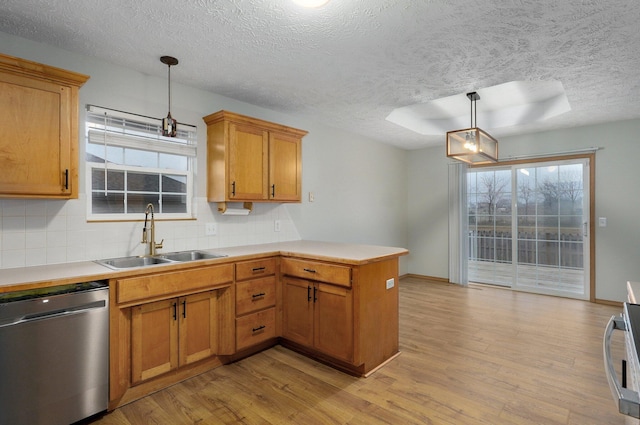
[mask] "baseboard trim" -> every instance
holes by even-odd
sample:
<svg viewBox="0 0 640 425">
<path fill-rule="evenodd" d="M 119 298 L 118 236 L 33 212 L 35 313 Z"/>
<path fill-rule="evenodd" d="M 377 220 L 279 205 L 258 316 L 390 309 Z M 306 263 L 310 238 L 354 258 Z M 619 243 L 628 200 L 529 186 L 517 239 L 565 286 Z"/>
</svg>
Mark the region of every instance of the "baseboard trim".
<svg viewBox="0 0 640 425">
<path fill-rule="evenodd" d="M 594 302 L 597 304 L 608 305 L 610 306 L 621 307 L 623 306 L 623 302 L 607 300 L 599 299 L 596 298 Z"/>
<path fill-rule="evenodd" d="M 410 273 L 400 276 L 402 277 L 419 279 L 427 281 L 429 281 L 432 283 L 438 283 L 451 284 L 451 282 L 446 278 L 436 277 L 424 275 Z"/>
</svg>

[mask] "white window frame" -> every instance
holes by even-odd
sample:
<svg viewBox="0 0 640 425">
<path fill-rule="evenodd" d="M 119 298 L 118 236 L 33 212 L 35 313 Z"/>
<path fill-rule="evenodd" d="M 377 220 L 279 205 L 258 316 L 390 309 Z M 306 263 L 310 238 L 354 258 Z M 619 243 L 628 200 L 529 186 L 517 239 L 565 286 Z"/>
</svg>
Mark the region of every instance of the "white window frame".
<svg viewBox="0 0 640 425">
<path fill-rule="evenodd" d="M 143 213 L 139 212 L 126 212 L 127 199 L 128 193 L 140 194 L 145 192 L 127 191 L 125 186 L 124 190 L 108 190 L 109 193 L 119 193 L 124 195 L 124 212 L 106 214 L 92 212 L 94 193 L 104 193 L 106 189 L 96 190 L 92 187 L 92 177 L 94 169 L 102 172 L 111 171 L 118 171 L 153 174 L 165 174 L 186 176 L 186 193 L 179 195 L 186 195 L 186 211 L 182 213 L 163 213 L 159 198 L 155 205 L 155 218 L 159 220 L 176 219 L 195 219 L 195 209 L 193 205 L 195 198 L 194 179 L 196 160 L 196 153 L 197 135 L 195 126 L 181 123 L 179 127 L 178 137 L 174 138 L 162 137 L 161 132 L 161 119 L 154 118 L 92 105 L 87 105 L 87 116 L 85 120 L 86 132 L 86 140 L 85 147 L 89 145 L 103 145 L 106 151 L 107 146 L 133 149 L 160 154 L 162 153 L 183 156 L 187 159 L 187 170 L 166 168 L 146 167 L 111 163 L 107 161 L 101 162 L 93 162 L 85 160 L 86 165 L 87 221 L 140 221 Z M 123 126 L 117 129 L 96 125 L 94 120 L 89 120 L 105 113 L 107 118 L 114 118 L 123 122 Z M 159 190 L 159 197 L 163 194 L 175 194 L 175 192 L 162 192 L 162 186 Z"/>
</svg>

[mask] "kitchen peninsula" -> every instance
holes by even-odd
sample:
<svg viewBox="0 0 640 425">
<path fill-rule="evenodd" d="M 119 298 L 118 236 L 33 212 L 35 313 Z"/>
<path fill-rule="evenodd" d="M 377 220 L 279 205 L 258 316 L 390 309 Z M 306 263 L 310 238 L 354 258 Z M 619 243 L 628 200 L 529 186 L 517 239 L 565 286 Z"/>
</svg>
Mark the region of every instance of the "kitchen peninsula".
<svg viewBox="0 0 640 425">
<path fill-rule="evenodd" d="M 85 262 L 0 270 L 0 292 L 37 288 L 95 280 L 108 280 L 110 291 L 110 410 L 172 384 L 216 367 L 241 359 L 278 343 L 353 375 L 366 376 L 398 355 L 398 258 L 409 253 L 403 248 L 307 241 L 292 241 L 277 243 L 223 248 L 203 251 L 226 255 L 219 258 L 113 270 L 93 262 Z"/>
</svg>

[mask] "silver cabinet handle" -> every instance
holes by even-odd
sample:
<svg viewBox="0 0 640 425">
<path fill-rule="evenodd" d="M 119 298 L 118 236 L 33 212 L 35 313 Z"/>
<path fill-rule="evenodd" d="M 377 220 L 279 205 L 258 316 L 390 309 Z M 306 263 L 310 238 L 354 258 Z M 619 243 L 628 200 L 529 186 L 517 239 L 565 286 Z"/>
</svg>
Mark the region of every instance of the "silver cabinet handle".
<svg viewBox="0 0 640 425">
<path fill-rule="evenodd" d="M 616 375 L 614 366 L 612 361 L 611 350 L 611 338 L 614 330 L 627 330 L 622 317 L 612 316 L 609 321 L 605 330 L 603 341 L 603 352 L 606 376 L 615 402 L 617 401 L 620 413 L 636 418 L 640 418 L 640 399 L 638 393 L 622 387 Z"/>
</svg>

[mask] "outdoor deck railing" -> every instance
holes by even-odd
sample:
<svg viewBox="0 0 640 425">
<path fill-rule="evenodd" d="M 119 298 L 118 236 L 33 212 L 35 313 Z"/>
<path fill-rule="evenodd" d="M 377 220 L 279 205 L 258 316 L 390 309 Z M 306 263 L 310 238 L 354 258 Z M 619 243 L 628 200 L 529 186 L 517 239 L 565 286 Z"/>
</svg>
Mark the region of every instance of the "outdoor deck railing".
<svg viewBox="0 0 640 425">
<path fill-rule="evenodd" d="M 571 231 L 555 232 L 544 231 L 536 232 L 519 232 L 517 238 L 517 258 L 519 264 L 536 264 L 581 269 L 583 265 L 583 238 L 579 229 L 571 229 Z M 479 230 L 469 230 L 469 259 L 479 261 L 490 261 L 504 263 L 512 263 L 513 248 L 512 235 L 510 231 Z"/>
</svg>

